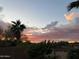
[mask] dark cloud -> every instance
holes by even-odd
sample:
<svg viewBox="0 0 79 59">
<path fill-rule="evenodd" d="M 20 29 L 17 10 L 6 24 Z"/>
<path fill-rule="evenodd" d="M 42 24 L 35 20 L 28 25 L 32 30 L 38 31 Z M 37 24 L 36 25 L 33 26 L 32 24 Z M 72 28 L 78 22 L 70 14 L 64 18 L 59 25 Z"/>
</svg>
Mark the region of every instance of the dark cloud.
<svg viewBox="0 0 79 59">
<path fill-rule="evenodd" d="M 45 29 L 48 28 L 46 29 L 51 28 L 57 25 L 58 23 L 58 21 L 53 21 L 55 22 L 52 22 L 45 27 Z"/>
</svg>

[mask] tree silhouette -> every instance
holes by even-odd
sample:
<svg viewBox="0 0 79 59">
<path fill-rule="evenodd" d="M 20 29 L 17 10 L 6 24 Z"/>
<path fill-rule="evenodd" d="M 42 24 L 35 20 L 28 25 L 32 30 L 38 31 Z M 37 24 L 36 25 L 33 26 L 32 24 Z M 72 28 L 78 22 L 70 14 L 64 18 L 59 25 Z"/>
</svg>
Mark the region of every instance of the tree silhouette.
<svg viewBox="0 0 79 59">
<path fill-rule="evenodd" d="M 46 59 L 46 56 L 50 54 L 51 54 L 53 49 L 52 50 L 53 46 L 52 48 L 52 44 L 49 40 L 48 42 L 44 41 L 39 43 L 33 44 L 35 43 L 31 44 L 31 45 L 29 49 L 29 53 L 30 59 Z"/>
<path fill-rule="evenodd" d="M 74 8 L 78 8 L 79 6 L 79 0 L 72 2 L 67 6 L 68 11 L 69 11 Z"/>
<path fill-rule="evenodd" d="M 10 29 L 11 32 L 16 39 L 19 40 L 21 39 L 21 35 L 22 31 L 26 28 L 24 24 L 23 23 L 22 25 L 20 20 L 15 21 L 17 22 L 13 21 L 12 20 L 12 25 Z"/>
</svg>

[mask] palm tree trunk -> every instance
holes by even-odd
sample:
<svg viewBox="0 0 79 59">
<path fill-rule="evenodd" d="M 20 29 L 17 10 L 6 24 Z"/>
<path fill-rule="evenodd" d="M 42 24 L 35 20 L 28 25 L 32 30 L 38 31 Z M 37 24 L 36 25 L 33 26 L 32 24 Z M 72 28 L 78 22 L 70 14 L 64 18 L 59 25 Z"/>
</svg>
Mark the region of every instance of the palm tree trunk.
<svg viewBox="0 0 79 59">
<path fill-rule="evenodd" d="M 17 32 L 16 36 L 17 40 L 20 40 L 21 38 L 21 33 L 19 32 Z"/>
</svg>

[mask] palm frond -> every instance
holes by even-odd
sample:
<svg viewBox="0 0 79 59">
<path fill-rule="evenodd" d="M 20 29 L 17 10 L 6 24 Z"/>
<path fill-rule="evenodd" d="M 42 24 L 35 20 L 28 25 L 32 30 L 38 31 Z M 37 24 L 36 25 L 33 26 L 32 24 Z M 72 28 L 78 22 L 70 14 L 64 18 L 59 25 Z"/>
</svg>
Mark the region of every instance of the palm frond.
<svg viewBox="0 0 79 59">
<path fill-rule="evenodd" d="M 19 20 L 17 20 L 17 25 L 20 25 L 21 23 L 21 21 Z"/>
<path fill-rule="evenodd" d="M 74 8 L 78 8 L 79 6 L 79 0 L 72 2 L 67 6 L 68 11 L 69 11 Z"/>
<path fill-rule="evenodd" d="M 26 27 L 24 26 L 26 25 L 21 24 L 23 25 L 20 25 L 20 28 L 22 32 Z"/>
<path fill-rule="evenodd" d="M 10 21 L 14 24 L 16 24 L 16 22 L 14 21 Z"/>
<path fill-rule="evenodd" d="M 21 25 L 19 26 L 25 28 L 27 27 L 23 24 Z"/>
</svg>

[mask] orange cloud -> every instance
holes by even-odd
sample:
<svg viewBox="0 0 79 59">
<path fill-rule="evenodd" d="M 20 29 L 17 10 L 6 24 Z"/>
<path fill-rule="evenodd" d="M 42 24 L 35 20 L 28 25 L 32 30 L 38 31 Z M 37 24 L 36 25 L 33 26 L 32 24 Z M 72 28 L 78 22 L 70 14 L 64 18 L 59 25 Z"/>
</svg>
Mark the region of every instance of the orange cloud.
<svg viewBox="0 0 79 59">
<path fill-rule="evenodd" d="M 75 13 L 69 13 L 71 14 L 66 14 L 64 15 L 67 21 L 70 22 L 72 21 L 75 15 Z"/>
</svg>

